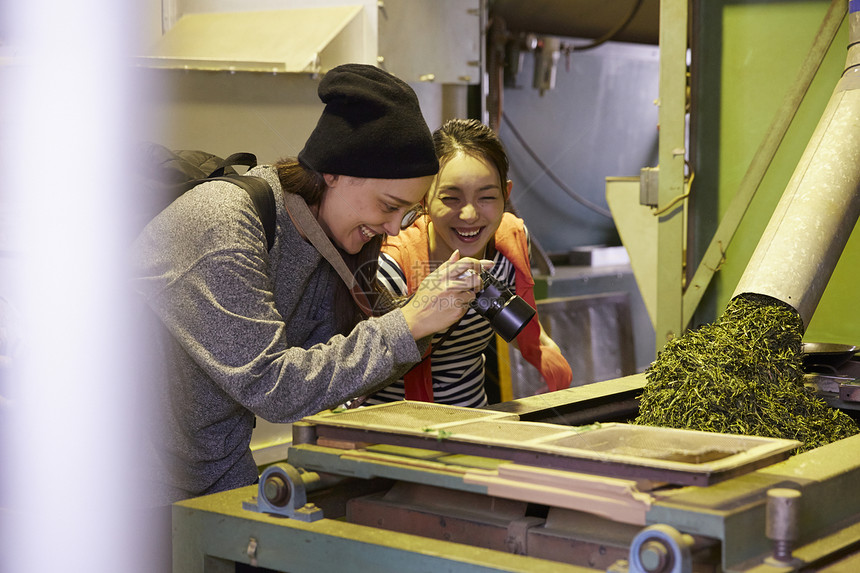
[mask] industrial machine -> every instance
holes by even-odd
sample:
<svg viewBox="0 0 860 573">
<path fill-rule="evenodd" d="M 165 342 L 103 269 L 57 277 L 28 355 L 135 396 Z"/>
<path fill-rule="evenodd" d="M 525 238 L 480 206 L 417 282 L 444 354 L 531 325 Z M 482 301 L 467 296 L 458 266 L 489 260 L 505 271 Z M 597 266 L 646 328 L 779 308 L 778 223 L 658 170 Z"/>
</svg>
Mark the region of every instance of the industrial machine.
<svg viewBox="0 0 860 573">
<path fill-rule="evenodd" d="M 507 402 L 482 410 L 406 402 L 314 415 L 294 425 L 293 442 L 284 461 L 265 468 L 257 485 L 180 502 L 173 507 L 174 570 L 180 573 L 233 571 L 238 563 L 286 572 L 484 572 L 488 571 L 654 573 L 721 572 L 748 573 L 860 571 L 860 434 L 793 456 L 797 441 L 631 425 L 646 376 L 638 374 Z M 796 309 L 807 326 L 860 213 L 860 138 L 856 138 L 860 100 L 860 2 L 852 0 L 847 5 L 850 38 L 846 67 L 818 126 L 734 294 L 752 293 L 771 297 Z M 852 359 L 847 367 L 810 376 L 808 382 L 831 406 L 857 412 L 860 401 L 858 362 Z M 661 122 L 661 189 L 672 190 L 669 164 L 683 165 L 679 144 L 663 144 L 668 123 Z M 688 319 L 697 294 L 683 304 Z M 695 275 L 690 292 L 707 285 Z M 669 322 L 683 327 L 675 312 Z M 668 53 L 661 39 L 661 58 Z"/>
<path fill-rule="evenodd" d="M 236 562 L 286 572 L 395 571 L 567 571 L 650 572 L 728 571 L 737 572 L 833 571 L 860 566 L 860 435 L 793 456 L 796 441 L 640 426 L 628 423 L 646 377 L 640 374 L 508 402 L 480 410 L 414 402 L 402 402 L 312 416 L 297 424 L 286 461 L 266 467 L 256 485 L 181 502 L 174 506 L 174 571 L 233 571 Z M 853 378 L 813 374 L 808 380 L 836 405 L 856 407 Z"/>
</svg>

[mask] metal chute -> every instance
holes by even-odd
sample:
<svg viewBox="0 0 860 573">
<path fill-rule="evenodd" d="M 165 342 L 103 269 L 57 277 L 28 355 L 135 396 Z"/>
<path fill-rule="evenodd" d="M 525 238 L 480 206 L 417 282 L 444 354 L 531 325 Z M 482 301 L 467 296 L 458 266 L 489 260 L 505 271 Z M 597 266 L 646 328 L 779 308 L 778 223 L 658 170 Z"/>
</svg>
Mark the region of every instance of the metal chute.
<svg viewBox="0 0 860 573">
<path fill-rule="evenodd" d="M 833 93 L 817 126 L 735 290 L 733 297 L 746 293 L 763 294 L 779 300 L 795 308 L 803 320 L 804 328 L 808 325 L 860 214 L 860 3 L 851 1 L 849 17 L 850 30 L 849 49 L 845 70 Z"/>
</svg>

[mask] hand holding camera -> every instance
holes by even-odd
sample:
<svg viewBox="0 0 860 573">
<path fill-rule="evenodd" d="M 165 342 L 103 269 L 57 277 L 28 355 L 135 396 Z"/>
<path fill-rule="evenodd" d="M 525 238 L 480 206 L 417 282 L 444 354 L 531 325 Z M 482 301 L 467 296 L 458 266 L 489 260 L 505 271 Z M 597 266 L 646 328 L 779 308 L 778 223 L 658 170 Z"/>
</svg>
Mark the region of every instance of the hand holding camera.
<svg viewBox="0 0 860 573">
<path fill-rule="evenodd" d="M 471 302 L 475 297 L 475 291 L 482 287 L 481 272 L 493 265 L 492 261 L 469 258 L 459 259 L 459 251 L 455 251 L 449 259 L 426 277 L 421 283 L 415 293 L 402 309 L 408 325 L 416 340 L 446 329 L 457 322 L 467 311 Z"/>
</svg>

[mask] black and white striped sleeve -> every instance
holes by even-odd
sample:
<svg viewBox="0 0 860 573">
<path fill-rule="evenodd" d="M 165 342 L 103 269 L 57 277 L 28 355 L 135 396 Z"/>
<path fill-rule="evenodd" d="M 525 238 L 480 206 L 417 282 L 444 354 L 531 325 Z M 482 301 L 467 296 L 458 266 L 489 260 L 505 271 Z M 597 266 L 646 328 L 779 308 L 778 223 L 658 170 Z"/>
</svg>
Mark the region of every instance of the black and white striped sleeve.
<svg viewBox="0 0 860 573">
<path fill-rule="evenodd" d="M 404 274 L 402 270 L 395 260 L 385 253 L 381 253 L 379 259 L 378 279 L 385 288 L 395 296 L 406 296 L 407 292 L 407 288 Z"/>
</svg>

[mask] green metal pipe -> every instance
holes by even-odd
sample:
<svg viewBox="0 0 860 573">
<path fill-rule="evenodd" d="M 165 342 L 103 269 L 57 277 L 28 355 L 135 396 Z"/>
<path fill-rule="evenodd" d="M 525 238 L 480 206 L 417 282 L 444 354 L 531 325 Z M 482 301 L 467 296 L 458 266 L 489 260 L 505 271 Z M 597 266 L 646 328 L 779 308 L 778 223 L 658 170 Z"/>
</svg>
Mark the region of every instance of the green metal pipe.
<svg viewBox="0 0 860 573">
<path fill-rule="evenodd" d="M 806 328 L 810 321 L 860 214 L 860 0 L 851 0 L 849 9 L 850 39 L 846 67 L 808 144 L 734 292 L 733 297 L 746 293 L 763 294 L 787 303 L 798 311 Z"/>
</svg>

